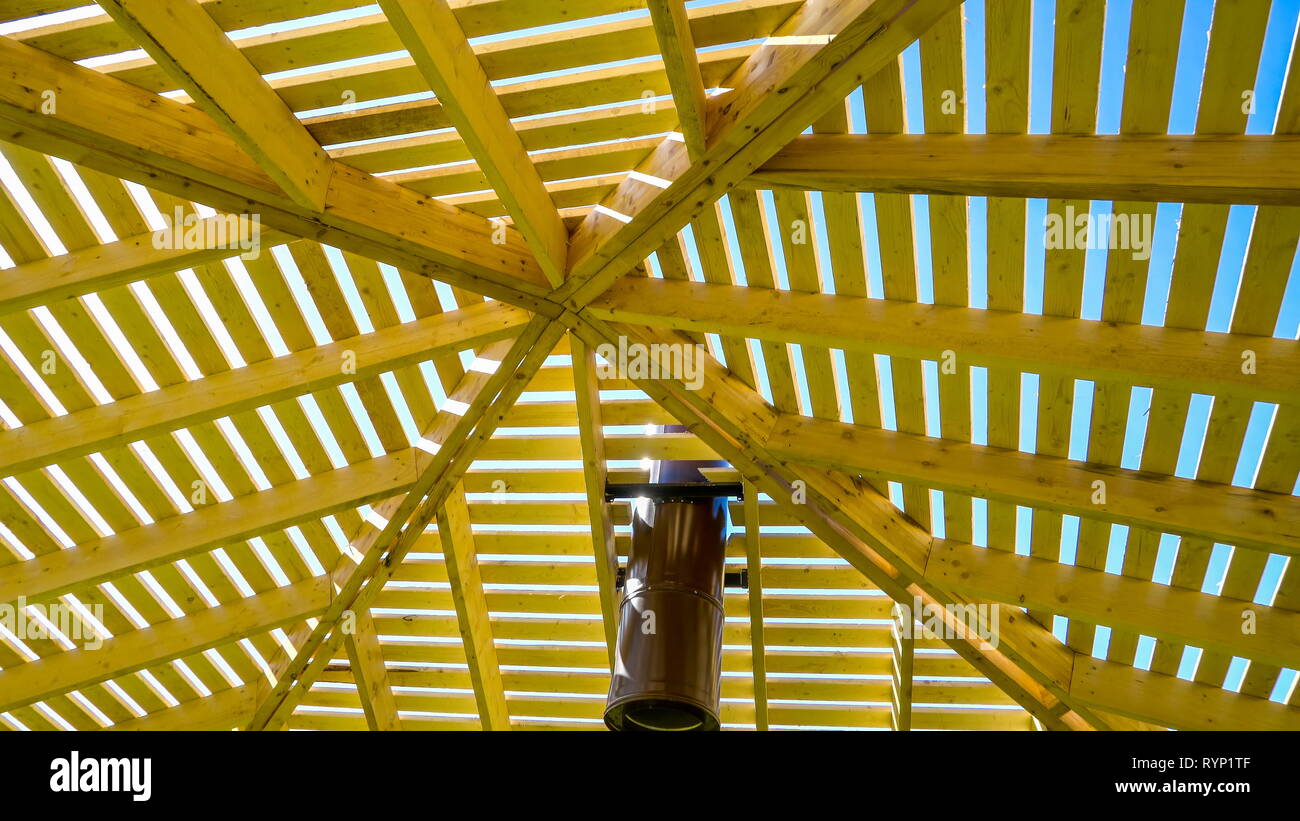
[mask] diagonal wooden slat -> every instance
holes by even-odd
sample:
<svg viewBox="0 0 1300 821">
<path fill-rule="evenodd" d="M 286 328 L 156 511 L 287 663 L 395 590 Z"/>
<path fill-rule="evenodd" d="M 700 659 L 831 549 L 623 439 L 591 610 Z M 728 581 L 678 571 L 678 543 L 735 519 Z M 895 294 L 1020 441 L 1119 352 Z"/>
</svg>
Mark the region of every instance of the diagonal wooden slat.
<svg viewBox="0 0 1300 821">
<path fill-rule="evenodd" d="M 457 620 L 479 712 L 481 727 L 485 730 L 511 730 L 510 716 L 494 641 L 491 621 L 481 575 L 463 486 L 458 484 L 449 494 L 437 512 L 438 530 L 457 615 Z"/>
<path fill-rule="evenodd" d="M 307 209 L 323 210 L 334 166 L 330 158 L 197 0 L 174 0 L 165 4 L 146 0 L 106 0 L 99 4 L 138 44 L 186 90 L 197 104 L 225 128 L 238 143 L 292 200 Z"/>
</svg>

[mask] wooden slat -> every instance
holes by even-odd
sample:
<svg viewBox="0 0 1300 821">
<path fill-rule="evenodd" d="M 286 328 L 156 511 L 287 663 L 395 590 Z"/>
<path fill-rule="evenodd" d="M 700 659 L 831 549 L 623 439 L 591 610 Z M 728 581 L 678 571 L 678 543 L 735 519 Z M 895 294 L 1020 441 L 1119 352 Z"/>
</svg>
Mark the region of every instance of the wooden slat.
<svg viewBox="0 0 1300 821">
<path fill-rule="evenodd" d="M 884 299 L 914 303 L 918 298 L 919 269 L 915 244 L 913 203 L 911 196 L 876 194 L 874 200 Z M 863 96 L 868 130 L 872 133 L 901 133 L 907 130 L 905 94 L 900 57 L 892 61 L 863 84 Z M 900 431 L 921 434 L 926 432 L 925 414 L 926 410 L 921 363 L 916 359 L 891 355 L 889 362 L 896 426 Z M 905 512 L 924 527 L 930 527 L 931 508 L 928 490 L 913 484 L 904 484 L 902 491 Z"/>
<path fill-rule="evenodd" d="M 181 0 L 163 5 L 147 0 L 107 0 L 101 5 L 159 65 L 163 67 L 203 110 L 216 120 L 293 201 L 316 212 L 324 208 L 333 167 L 331 160 L 197 0 Z"/>
<path fill-rule="evenodd" d="M 286 235 L 271 231 L 253 232 L 251 220 L 232 221 L 225 214 L 201 219 L 192 230 L 200 240 L 199 248 L 189 247 L 188 243 L 179 243 L 172 247 L 156 247 L 158 232 L 151 232 L 22 265 L 8 272 L 0 287 L 0 313 L 22 310 L 148 278 L 248 253 L 243 248 L 255 241 L 260 252 L 287 241 Z M 217 240 L 213 247 L 204 247 L 209 237 Z M 235 228 L 233 233 L 224 232 L 227 226 Z"/>
</svg>

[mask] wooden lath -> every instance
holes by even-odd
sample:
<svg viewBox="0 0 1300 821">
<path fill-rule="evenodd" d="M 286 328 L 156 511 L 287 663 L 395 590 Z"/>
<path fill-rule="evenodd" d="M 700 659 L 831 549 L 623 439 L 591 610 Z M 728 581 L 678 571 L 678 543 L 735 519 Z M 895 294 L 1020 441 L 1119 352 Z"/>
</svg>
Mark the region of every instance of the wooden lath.
<svg viewBox="0 0 1300 821">
<path fill-rule="evenodd" d="M 1029 2 L 991 0 L 985 10 L 987 135 L 966 134 L 968 27 L 957 3 L 732 1 L 689 10 L 680 1 L 392 2 L 377 12 L 230 40 L 222 32 L 351 5 L 315 0 L 298 12 L 260 0 L 180 4 L 211 60 L 150 5 L 119 0 L 110 14 L 32 28 L 0 42 L 0 148 L 23 190 L 0 191 L 0 244 L 17 266 L 0 278 L 0 524 L 0 601 L 102 604 L 116 659 L 109 669 L 53 638 L 0 642 L 0 724 L 12 728 L 553 728 L 598 726 L 613 655 L 616 557 L 627 552 L 628 507 L 603 503 L 603 481 L 644 481 L 643 459 L 724 457 L 748 484 L 727 557 L 750 570 L 750 590 L 728 592 L 723 719 L 728 726 L 930 728 L 1295 728 L 1296 709 L 1266 699 L 1300 660 L 1293 561 L 1272 607 L 1253 602 L 1271 557 L 1294 556 L 1295 478 L 1300 459 L 1295 341 L 1274 336 L 1295 250 L 1296 71 L 1288 75 L 1275 134 L 1246 136 L 1239 90 L 1252 86 L 1271 6 L 1254 0 L 1233 15 L 1216 8 L 1196 135 L 1166 134 L 1184 4 L 1171 0 L 1133 10 L 1120 135 L 1096 136 L 1103 4 L 1065 2 L 1053 38 L 1052 134 L 1029 136 Z M 1026 198 L 1046 196 L 1051 214 L 1109 196 L 1116 212 L 1155 216 L 1154 199 L 1185 203 L 1164 327 L 1142 325 L 1149 263 L 1116 248 L 1107 255 L 1101 321 L 1081 320 L 1084 252 L 1048 250 L 1043 315 L 1025 312 Z M 597 378 L 593 346 L 619 337 L 708 345 L 719 357 L 698 394 L 671 380 Z M 890 638 L 891 602 L 999 603 L 1003 642 Z M 155 210 L 217 224 L 189 201 L 264 218 L 259 257 L 227 247 L 155 248 Z M 1259 203 L 1229 332 L 1205 332 L 1231 203 Z M 1231 485 L 1257 402 L 1277 405 L 1253 489 Z M 1195 475 L 1172 475 L 1193 393 L 1215 398 Z M 1133 387 L 1155 390 L 1140 471 L 1120 467 Z M 987 309 L 973 307 L 971 196 L 987 196 Z M 1095 382 L 1087 463 L 1067 459 L 1076 379 Z M 901 51 L 919 40 L 924 133 L 906 122 Z M 1039 374 L 1036 453 L 1020 452 L 1021 374 Z M 987 373 L 987 437 L 976 445 L 971 373 Z M 1122 576 L 1105 572 L 1112 522 L 1129 526 Z M 1233 545 L 1221 591 L 1201 592 L 1216 544 Z M 1170 586 L 1152 581 L 1158 547 L 1179 540 Z M 1080 517 L 1077 555 L 1061 563 L 1062 516 Z M 1015 554 L 1017 507 L 1030 511 L 1029 557 Z M 1174 677 L 1187 646 L 1203 652 L 1193 683 Z M 136 41 L 150 56 L 80 68 Z M 1156 640 L 1150 672 L 1133 667 L 1139 635 Z M 1239 694 L 1223 688 L 1232 658 L 1249 663 Z M 925 370 L 952 351 L 957 365 L 928 386 Z M 1091 656 L 1097 626 L 1112 630 L 1107 661 Z M 988 549 L 976 547 L 975 506 L 986 509 Z M 928 257 L 935 305 L 918 304 Z M 915 247 L 922 208 L 929 217 L 929 249 Z M 326 66 L 406 48 L 411 56 Z M 1064 643 L 1050 631 L 1055 615 L 1068 620 Z M 692 434 L 654 433 L 680 421 Z"/>
</svg>

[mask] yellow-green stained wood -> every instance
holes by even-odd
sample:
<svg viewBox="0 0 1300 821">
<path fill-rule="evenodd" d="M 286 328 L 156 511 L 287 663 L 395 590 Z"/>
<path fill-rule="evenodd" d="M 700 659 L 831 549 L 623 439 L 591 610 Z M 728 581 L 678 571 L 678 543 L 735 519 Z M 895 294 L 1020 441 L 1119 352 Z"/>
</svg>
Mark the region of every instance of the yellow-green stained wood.
<svg viewBox="0 0 1300 821">
<path fill-rule="evenodd" d="M 441 102 L 443 108 L 528 243 L 552 287 L 562 283 L 567 262 L 568 235 L 554 203 L 451 8 L 446 0 L 382 0 L 381 6 L 413 60 Z"/>
</svg>

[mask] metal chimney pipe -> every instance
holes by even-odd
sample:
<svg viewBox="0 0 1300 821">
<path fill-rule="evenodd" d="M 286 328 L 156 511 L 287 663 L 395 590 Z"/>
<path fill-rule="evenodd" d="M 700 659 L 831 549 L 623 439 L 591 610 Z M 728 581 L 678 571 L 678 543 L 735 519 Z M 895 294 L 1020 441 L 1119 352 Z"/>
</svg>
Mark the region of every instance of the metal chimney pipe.
<svg viewBox="0 0 1300 821">
<path fill-rule="evenodd" d="M 725 462 L 660 461 L 652 472 L 652 484 L 641 487 L 633 518 L 633 531 L 620 610 L 615 665 L 604 717 L 609 729 L 663 731 L 718 730 L 722 644 L 724 620 L 725 549 L 729 523 L 726 490 L 735 486 L 710 484 L 699 469 Z"/>
</svg>

